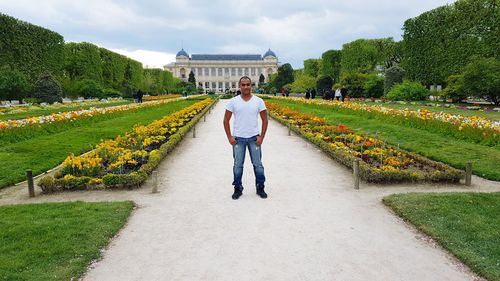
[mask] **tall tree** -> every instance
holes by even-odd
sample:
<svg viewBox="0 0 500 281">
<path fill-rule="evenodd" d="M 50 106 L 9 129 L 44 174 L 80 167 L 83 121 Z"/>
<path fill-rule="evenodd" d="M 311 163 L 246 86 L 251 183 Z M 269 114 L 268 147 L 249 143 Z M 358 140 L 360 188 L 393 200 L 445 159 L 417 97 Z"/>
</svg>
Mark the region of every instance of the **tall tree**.
<svg viewBox="0 0 500 281">
<path fill-rule="evenodd" d="M 322 62 L 320 74 L 324 76 L 326 75 L 331 77 L 334 81 L 334 83 L 338 83 L 340 81 L 341 61 L 342 51 L 340 50 L 328 50 L 322 54 L 322 58 L 321 60 Z"/>
<path fill-rule="evenodd" d="M 196 86 L 196 81 L 195 76 L 193 71 L 190 71 L 188 79 L 188 82 L 191 83 Z"/>
<path fill-rule="evenodd" d="M 304 67 L 304 72 L 305 74 L 313 77 L 317 77 L 320 71 L 319 64 L 320 59 L 307 59 L 303 61 Z"/>
<path fill-rule="evenodd" d="M 279 67 L 278 70 L 277 75 L 273 82 L 273 84 L 278 91 L 282 89 L 284 85 L 295 82 L 294 81 L 294 75 L 293 77 L 294 72 L 292 66 L 288 63 L 286 63 Z"/>
</svg>

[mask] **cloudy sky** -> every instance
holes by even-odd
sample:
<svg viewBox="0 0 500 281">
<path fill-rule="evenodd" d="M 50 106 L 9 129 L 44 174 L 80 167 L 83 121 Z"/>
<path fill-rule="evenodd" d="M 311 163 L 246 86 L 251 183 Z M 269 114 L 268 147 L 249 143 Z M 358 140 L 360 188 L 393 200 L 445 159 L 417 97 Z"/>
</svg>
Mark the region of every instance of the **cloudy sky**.
<svg viewBox="0 0 500 281">
<path fill-rule="evenodd" d="M 342 44 L 361 38 L 370 38 L 393 37 L 396 41 L 401 39 L 401 28 L 406 19 L 417 16 L 425 11 L 454 2 L 450 0 L 336 0 L 282 1 L 260 0 L 251 1 L 225 0 L 204 1 L 200 0 L 88 0 L 84 1 L 72 0 L 0 0 L 0 12 L 60 33 L 67 42 L 90 42 L 123 54 L 140 61 L 147 67 L 159 67 L 175 60 L 175 54 L 183 47 L 189 53 L 244 53 L 263 54 L 269 47 L 276 53 L 281 63 L 291 63 L 294 68 L 303 68 L 303 59 L 320 57 L 322 52 L 329 49 L 341 49 Z"/>
</svg>

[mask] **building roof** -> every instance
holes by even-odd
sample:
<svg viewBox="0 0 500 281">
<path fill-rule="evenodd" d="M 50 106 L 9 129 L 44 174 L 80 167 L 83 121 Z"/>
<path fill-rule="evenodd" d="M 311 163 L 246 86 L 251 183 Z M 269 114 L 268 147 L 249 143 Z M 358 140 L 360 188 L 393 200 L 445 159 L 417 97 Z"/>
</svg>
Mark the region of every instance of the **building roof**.
<svg viewBox="0 0 500 281">
<path fill-rule="evenodd" d="M 263 55 L 264 59 L 265 57 L 270 56 L 276 57 L 275 53 L 270 49 L 268 49 L 268 51 Z"/>
<path fill-rule="evenodd" d="M 183 56 L 189 57 L 188 53 L 182 48 L 176 55 L 176 57 Z"/>
<path fill-rule="evenodd" d="M 191 59 L 192 60 L 205 60 L 226 61 L 237 61 L 244 60 L 242 61 L 251 60 L 262 60 L 262 59 L 261 55 L 255 54 L 192 54 Z"/>
</svg>

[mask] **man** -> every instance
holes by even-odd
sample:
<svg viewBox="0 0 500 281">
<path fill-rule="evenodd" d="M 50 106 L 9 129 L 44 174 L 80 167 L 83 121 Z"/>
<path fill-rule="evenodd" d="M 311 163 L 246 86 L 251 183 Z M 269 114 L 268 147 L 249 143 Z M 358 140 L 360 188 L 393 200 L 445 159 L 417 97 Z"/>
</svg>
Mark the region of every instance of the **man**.
<svg viewBox="0 0 500 281">
<path fill-rule="evenodd" d="M 245 158 L 246 148 L 248 148 L 254 170 L 257 193 L 263 199 L 267 198 L 264 188 L 265 177 L 264 172 L 264 168 L 261 161 L 261 145 L 264 139 L 267 129 L 268 124 L 267 113 L 264 101 L 260 98 L 251 94 L 251 79 L 246 76 L 240 77 L 239 84 L 241 94 L 231 99 L 227 105 L 223 122 L 225 131 L 229 142 L 233 147 L 233 156 L 234 160 L 233 171 L 234 178 L 233 182 L 234 190 L 232 197 L 235 201 L 242 195 L 243 187 L 242 182 L 243 166 Z M 233 123 L 234 129 L 232 135 L 229 122 L 233 114 L 235 118 Z M 260 135 L 258 125 L 258 115 L 262 120 L 262 126 Z"/>
</svg>

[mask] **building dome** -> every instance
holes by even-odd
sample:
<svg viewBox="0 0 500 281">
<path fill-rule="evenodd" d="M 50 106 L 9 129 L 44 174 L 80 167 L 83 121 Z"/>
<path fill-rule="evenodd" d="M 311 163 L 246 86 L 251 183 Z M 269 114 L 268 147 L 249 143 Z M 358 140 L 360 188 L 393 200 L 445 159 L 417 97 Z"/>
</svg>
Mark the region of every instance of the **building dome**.
<svg viewBox="0 0 500 281">
<path fill-rule="evenodd" d="M 268 49 L 268 50 L 263 56 L 264 58 L 270 56 L 277 58 L 276 57 L 276 56 L 274 52 L 272 50 Z"/>
<path fill-rule="evenodd" d="M 182 56 L 189 57 L 188 53 L 182 48 L 176 55 L 176 57 Z"/>
</svg>

